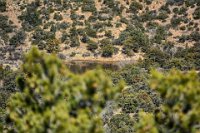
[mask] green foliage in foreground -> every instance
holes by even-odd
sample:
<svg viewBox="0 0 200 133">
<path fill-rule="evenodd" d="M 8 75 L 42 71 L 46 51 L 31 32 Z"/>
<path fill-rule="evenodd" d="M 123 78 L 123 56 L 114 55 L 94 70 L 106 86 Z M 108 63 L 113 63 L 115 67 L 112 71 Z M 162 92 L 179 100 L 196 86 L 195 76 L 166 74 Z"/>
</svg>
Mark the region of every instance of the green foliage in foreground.
<svg viewBox="0 0 200 133">
<path fill-rule="evenodd" d="M 11 97 L 7 109 L 7 115 L 6 121 L 8 125 L 6 130 L 13 131 L 21 133 L 23 132 L 32 133 L 42 133 L 46 132 L 59 133 L 103 133 L 103 125 L 99 116 L 107 100 L 113 99 L 117 94 L 117 92 L 124 86 L 118 86 L 114 87 L 110 79 L 106 77 L 102 71 L 100 70 L 86 72 L 85 74 L 79 75 L 75 75 L 69 72 L 60 60 L 58 60 L 55 56 L 46 54 L 42 52 L 39 52 L 35 47 L 25 57 L 24 62 L 22 69 L 25 74 L 25 78 L 18 78 L 17 82 L 18 82 L 21 92 L 18 92 Z"/>
<path fill-rule="evenodd" d="M 142 133 L 146 132 L 151 133 L 199 133 L 200 131 L 200 80 L 196 72 L 193 72 L 183 73 L 179 71 L 173 70 L 166 74 L 162 74 L 157 72 L 153 72 L 150 84 L 151 88 L 155 89 L 160 92 L 162 98 L 165 99 L 165 103 L 163 105 L 161 109 L 161 111 L 155 113 L 154 115 L 146 113 L 140 113 L 141 118 L 138 124 L 136 124 L 137 133 Z"/>
</svg>

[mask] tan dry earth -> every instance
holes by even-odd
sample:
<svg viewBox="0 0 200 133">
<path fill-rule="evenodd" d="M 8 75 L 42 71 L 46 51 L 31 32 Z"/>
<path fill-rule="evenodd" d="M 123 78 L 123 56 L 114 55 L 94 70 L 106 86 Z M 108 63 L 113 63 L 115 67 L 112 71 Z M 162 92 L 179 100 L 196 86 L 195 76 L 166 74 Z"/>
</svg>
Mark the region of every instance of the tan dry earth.
<svg viewBox="0 0 200 133">
<path fill-rule="evenodd" d="M 10 20 L 14 23 L 15 26 L 17 26 L 17 28 L 21 28 L 21 24 L 19 20 L 18 21 L 18 17 L 20 14 L 19 8 L 17 7 L 13 0 L 7 0 L 7 9 L 5 13 L 2 14 L 8 16 Z"/>
</svg>

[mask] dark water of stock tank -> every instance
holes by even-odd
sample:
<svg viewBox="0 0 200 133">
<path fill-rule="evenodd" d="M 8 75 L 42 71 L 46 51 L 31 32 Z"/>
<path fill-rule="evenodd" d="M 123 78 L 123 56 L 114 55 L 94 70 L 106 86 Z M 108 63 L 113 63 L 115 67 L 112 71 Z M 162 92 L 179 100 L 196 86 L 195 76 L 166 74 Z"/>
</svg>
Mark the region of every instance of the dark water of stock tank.
<svg viewBox="0 0 200 133">
<path fill-rule="evenodd" d="M 67 66 L 72 72 L 77 73 L 82 73 L 88 70 L 92 70 L 97 68 L 98 67 L 103 68 L 101 69 L 116 71 L 118 70 L 127 64 L 126 62 L 92 62 L 76 61 L 72 61 L 70 62 L 69 63 L 68 61 Z"/>
</svg>

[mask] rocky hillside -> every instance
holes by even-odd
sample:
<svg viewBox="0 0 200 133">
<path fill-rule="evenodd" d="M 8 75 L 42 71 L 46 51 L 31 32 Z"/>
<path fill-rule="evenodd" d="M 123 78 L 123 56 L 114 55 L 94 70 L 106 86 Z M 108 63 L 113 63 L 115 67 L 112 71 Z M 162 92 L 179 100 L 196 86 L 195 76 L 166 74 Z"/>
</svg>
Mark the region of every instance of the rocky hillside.
<svg viewBox="0 0 200 133">
<path fill-rule="evenodd" d="M 199 66 L 200 28 L 200 0 L 0 0 L 0 64 L 9 64 L 17 66 L 23 52 L 29 50 L 31 46 L 38 46 L 40 50 L 45 50 L 50 53 L 56 53 L 62 60 L 89 60 L 110 61 L 131 60 L 148 59 L 162 65 L 178 63 L 182 65 L 186 63 L 185 67 L 193 63 L 192 67 Z M 187 64 L 187 58 L 193 58 L 192 63 Z M 183 53 L 187 50 L 187 54 Z"/>
</svg>

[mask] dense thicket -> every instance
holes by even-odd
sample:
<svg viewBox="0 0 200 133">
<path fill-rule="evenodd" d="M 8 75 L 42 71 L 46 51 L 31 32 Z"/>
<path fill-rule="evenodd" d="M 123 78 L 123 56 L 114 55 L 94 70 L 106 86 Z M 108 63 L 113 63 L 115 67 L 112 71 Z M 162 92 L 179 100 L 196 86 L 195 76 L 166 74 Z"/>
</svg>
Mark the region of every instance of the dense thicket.
<svg viewBox="0 0 200 133">
<path fill-rule="evenodd" d="M 6 113 L 5 108 L 6 110 L 8 100 L 11 94 L 12 94 L 19 90 L 18 89 L 16 85 L 16 78 L 19 74 L 20 76 L 20 72 L 18 72 L 11 70 L 11 68 L 7 66 L 8 67 L 4 68 L 1 65 L 0 68 L 0 130 L 2 130 L 4 123 L 5 125 L 4 120 Z"/>
<path fill-rule="evenodd" d="M 60 60 L 53 55 L 48 55 L 33 48 L 30 53 L 25 56 L 22 68 L 23 75 L 19 76 L 17 81 L 20 91 L 16 92 L 15 74 L 10 69 L 2 69 L 1 75 L 4 75 L 3 83 L 3 87 L 1 88 L 1 92 L 9 91 L 9 88 L 14 89 L 8 93 L 14 93 L 11 97 L 2 93 L 2 98 L 10 98 L 6 108 L 7 112 L 2 108 L 1 130 L 7 131 L 24 132 L 42 132 L 46 131 L 57 132 L 83 132 L 100 133 L 105 131 L 110 133 L 139 132 L 144 132 L 144 130 L 148 132 L 171 132 L 180 131 L 193 132 L 195 133 L 200 130 L 196 127 L 199 123 L 199 108 L 198 99 L 199 83 L 199 77 L 196 72 L 185 73 L 176 70 L 170 71 L 168 75 L 155 72 L 149 77 L 148 71 L 135 66 L 128 66 L 117 72 L 107 72 L 112 78 L 114 86 L 109 78 L 105 76 L 104 72 L 100 70 L 90 71 L 80 75 L 76 75 L 67 70 Z M 119 85 L 123 79 L 127 83 L 126 87 Z M 1 105 L 6 105 L 7 100 Z M 176 118 L 170 117 L 175 115 L 177 116 Z M 151 127 L 146 130 L 146 126 Z M 151 82 L 147 82 L 149 78 Z"/>
</svg>

